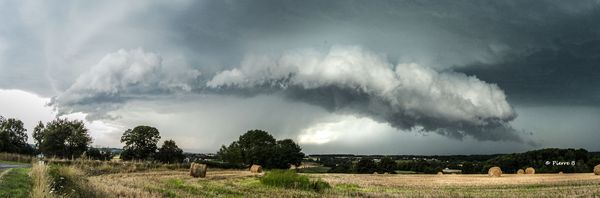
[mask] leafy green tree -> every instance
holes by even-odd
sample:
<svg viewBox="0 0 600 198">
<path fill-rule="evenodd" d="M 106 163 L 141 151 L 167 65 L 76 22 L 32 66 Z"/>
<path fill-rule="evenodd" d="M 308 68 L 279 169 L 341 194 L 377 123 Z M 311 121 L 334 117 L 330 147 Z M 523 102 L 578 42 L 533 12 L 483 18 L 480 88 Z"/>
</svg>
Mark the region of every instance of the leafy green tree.
<svg viewBox="0 0 600 198">
<path fill-rule="evenodd" d="M 353 169 L 352 170 L 352 165 L 351 161 L 344 161 L 344 162 L 337 164 L 335 164 L 329 171 L 328 169 L 328 173 L 352 173 Z"/>
<path fill-rule="evenodd" d="M 356 166 L 356 172 L 359 173 L 373 173 L 377 171 L 377 165 L 374 161 L 373 159 L 364 158 L 360 160 L 359 161 Z"/>
<path fill-rule="evenodd" d="M 218 158 L 223 161 L 230 162 L 228 163 L 243 164 L 244 160 L 242 156 L 241 149 L 241 148 L 236 140 L 228 146 L 223 145 L 217 153 Z"/>
<path fill-rule="evenodd" d="M 240 147 L 243 160 L 245 164 L 260 164 L 267 167 L 271 164 L 268 164 L 270 157 L 272 157 L 273 148 L 276 144 L 276 140 L 269 134 L 265 131 L 259 130 L 251 130 L 239 137 L 238 143 Z"/>
<path fill-rule="evenodd" d="M 87 129 L 82 121 L 78 120 L 59 119 L 48 122 L 45 127 L 36 127 L 37 133 L 33 135 L 41 152 L 46 155 L 67 158 L 72 158 L 79 157 L 87 150 L 88 146 L 92 141 Z"/>
<path fill-rule="evenodd" d="M 32 136 L 34 140 L 36 148 L 39 149 L 40 144 L 43 140 L 43 131 L 45 127 L 43 123 L 40 121 L 39 120 L 38 125 L 35 126 L 34 129 Z"/>
<path fill-rule="evenodd" d="M 398 168 L 397 162 L 388 157 L 383 157 L 380 162 L 377 164 L 378 166 L 379 171 L 378 172 L 384 173 L 386 172 L 394 174 L 396 169 Z"/>
<path fill-rule="evenodd" d="M 148 126 L 138 126 L 133 129 L 126 130 L 121 138 L 121 142 L 126 144 L 123 148 L 123 152 L 121 154 L 121 159 L 126 160 L 145 160 L 153 158 L 157 150 L 157 144 L 161 137 L 158 130 L 156 128 Z"/>
<path fill-rule="evenodd" d="M 301 148 L 296 143 L 289 139 L 278 141 L 275 140 L 268 132 L 260 130 L 251 130 L 240 136 L 238 140 L 233 142 L 228 146 L 223 145 L 216 155 L 222 160 L 231 163 L 239 163 L 248 165 L 255 164 L 259 164 L 266 168 L 289 168 L 290 165 L 299 165 L 304 157 L 304 153 L 301 152 Z"/>
<path fill-rule="evenodd" d="M 273 150 L 273 155 L 270 162 L 270 165 L 275 168 L 285 169 L 290 167 L 292 165 L 299 166 L 301 163 L 305 155 L 301 151 L 300 146 L 296 144 L 293 140 L 289 139 L 282 140 L 278 140 Z"/>
<path fill-rule="evenodd" d="M 104 160 L 104 161 L 112 159 L 113 155 L 111 151 L 108 148 L 100 149 L 92 147 L 89 147 L 85 154 L 89 159 L 100 160 Z"/>
<path fill-rule="evenodd" d="M 168 140 L 163 143 L 157 154 L 157 160 L 158 160 L 164 163 L 178 163 L 182 162 L 185 157 L 183 153 L 183 150 L 179 148 L 173 140 Z"/>
<path fill-rule="evenodd" d="M 23 122 L 17 119 L 12 118 L 6 119 L 0 115 L 0 152 L 19 153 L 26 153 L 30 155 L 31 149 L 27 142 L 28 136 L 27 138 L 26 130 L 23 126 Z"/>
</svg>

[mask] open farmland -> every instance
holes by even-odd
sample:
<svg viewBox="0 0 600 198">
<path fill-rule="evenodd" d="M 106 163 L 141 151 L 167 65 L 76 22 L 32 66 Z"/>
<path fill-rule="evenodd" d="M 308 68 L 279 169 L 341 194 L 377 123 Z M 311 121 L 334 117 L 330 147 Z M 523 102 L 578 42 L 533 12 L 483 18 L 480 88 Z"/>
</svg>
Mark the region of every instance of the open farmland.
<svg viewBox="0 0 600 198">
<path fill-rule="evenodd" d="M 260 183 L 258 176 L 247 171 L 227 170 L 213 170 L 208 172 L 206 178 L 193 178 L 189 176 L 187 171 L 166 171 L 109 174 L 89 177 L 90 184 L 97 190 L 110 195 L 124 197 L 356 197 L 454 197 L 458 196 L 469 197 L 558 197 L 562 196 L 572 197 L 576 196 L 591 197 L 600 196 L 600 177 L 590 173 L 572 174 L 547 174 L 525 175 L 505 174 L 501 177 L 490 177 L 486 175 L 380 175 L 358 174 L 305 174 L 312 178 L 319 178 L 331 184 L 332 188 L 319 192 L 303 190 L 294 190 L 267 186 Z"/>
</svg>

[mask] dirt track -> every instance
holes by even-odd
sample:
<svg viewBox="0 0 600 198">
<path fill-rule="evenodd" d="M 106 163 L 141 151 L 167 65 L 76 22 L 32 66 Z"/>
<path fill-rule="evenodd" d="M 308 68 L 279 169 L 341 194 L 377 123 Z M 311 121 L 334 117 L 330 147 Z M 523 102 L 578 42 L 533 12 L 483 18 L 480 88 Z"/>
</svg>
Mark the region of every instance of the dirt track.
<svg viewBox="0 0 600 198">
<path fill-rule="evenodd" d="M 15 168 L 26 167 L 30 167 L 30 165 L 20 165 L 8 164 L 4 164 L 0 163 L 0 170 L 4 169 Z"/>
</svg>

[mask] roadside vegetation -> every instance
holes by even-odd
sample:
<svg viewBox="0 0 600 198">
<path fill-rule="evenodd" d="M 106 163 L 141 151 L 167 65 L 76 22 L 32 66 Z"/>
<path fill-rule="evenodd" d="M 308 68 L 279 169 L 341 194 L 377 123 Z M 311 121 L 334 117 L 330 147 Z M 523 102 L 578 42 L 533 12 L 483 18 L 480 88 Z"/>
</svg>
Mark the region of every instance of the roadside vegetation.
<svg viewBox="0 0 600 198">
<path fill-rule="evenodd" d="M 34 163 L 31 171 L 32 185 L 33 185 L 31 194 L 33 198 L 49 198 L 53 196 L 50 194 L 51 182 L 52 182 L 50 177 L 48 173 L 48 167 L 45 165 L 41 163 Z"/>
<path fill-rule="evenodd" d="M 99 197 L 108 197 L 94 190 L 93 186 L 90 185 L 86 176 L 84 172 L 74 167 L 70 166 L 63 166 L 57 165 L 55 166 L 50 166 L 48 173 L 50 181 L 50 194 L 60 197 L 84 197 L 88 198 Z"/>
</svg>

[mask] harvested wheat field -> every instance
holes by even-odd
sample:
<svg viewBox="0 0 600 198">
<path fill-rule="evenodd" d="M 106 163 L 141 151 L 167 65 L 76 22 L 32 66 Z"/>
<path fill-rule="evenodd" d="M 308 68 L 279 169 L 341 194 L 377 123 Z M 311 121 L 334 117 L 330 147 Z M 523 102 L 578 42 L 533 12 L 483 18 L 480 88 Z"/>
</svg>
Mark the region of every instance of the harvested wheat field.
<svg viewBox="0 0 600 198">
<path fill-rule="evenodd" d="M 260 174 L 251 173 L 246 170 L 212 170 L 207 172 L 205 178 L 192 178 L 187 171 L 159 171 L 111 174 L 89 177 L 89 181 L 96 189 L 94 190 L 118 197 L 249 197 L 278 197 L 290 195 L 291 196 L 314 197 L 320 195 L 312 191 L 294 190 L 265 186 L 261 184 L 257 178 Z"/>
<path fill-rule="evenodd" d="M 357 174 L 305 174 L 312 178 L 319 178 L 331 184 L 332 188 L 319 192 L 303 190 L 295 190 L 266 186 L 261 184 L 258 179 L 259 174 L 251 173 L 246 170 L 214 170 L 207 172 L 206 178 L 191 178 L 186 171 L 158 171 L 134 173 L 112 174 L 90 177 L 89 181 L 97 190 L 120 197 L 357 197 L 454 197 L 458 196 L 481 197 L 535 197 L 578 196 L 591 197 L 600 196 L 600 178 L 592 173 L 576 174 L 542 174 L 528 175 L 504 174 L 500 177 L 490 177 L 486 175 L 399 175 L 389 174 L 385 175 Z"/>
</svg>

